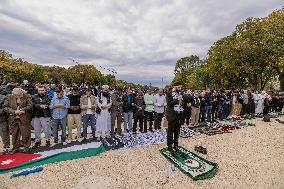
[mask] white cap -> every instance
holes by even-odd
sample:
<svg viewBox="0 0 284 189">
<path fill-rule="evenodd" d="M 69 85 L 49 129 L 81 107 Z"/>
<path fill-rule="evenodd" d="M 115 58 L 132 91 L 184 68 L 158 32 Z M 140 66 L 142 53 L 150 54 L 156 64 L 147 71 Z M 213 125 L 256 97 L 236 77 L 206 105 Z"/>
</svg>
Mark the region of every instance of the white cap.
<svg viewBox="0 0 284 189">
<path fill-rule="evenodd" d="M 103 85 L 102 88 L 104 90 L 108 90 L 109 88 L 109 86 L 107 85 Z"/>
</svg>

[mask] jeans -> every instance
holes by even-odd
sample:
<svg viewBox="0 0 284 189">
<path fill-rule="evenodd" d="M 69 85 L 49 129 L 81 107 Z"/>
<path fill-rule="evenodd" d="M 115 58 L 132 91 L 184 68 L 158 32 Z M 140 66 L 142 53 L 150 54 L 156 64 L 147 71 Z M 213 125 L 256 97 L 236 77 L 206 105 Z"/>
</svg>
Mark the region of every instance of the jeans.
<svg viewBox="0 0 284 189">
<path fill-rule="evenodd" d="M 130 130 L 132 130 L 133 124 L 132 126 L 133 112 L 125 112 L 123 113 L 124 115 L 124 131 L 125 133 L 127 129 Z"/>
<path fill-rule="evenodd" d="M 218 104 L 218 116 L 220 120 L 223 120 L 225 116 L 224 113 L 224 105 L 220 104 L 219 106 Z"/>
<path fill-rule="evenodd" d="M 90 124 L 92 131 L 93 136 L 95 136 L 96 126 L 96 118 L 95 114 L 85 114 L 85 116 L 84 114 L 82 118 L 83 122 L 83 137 L 86 138 L 87 138 L 87 132 L 88 124 L 90 121 Z"/>
<path fill-rule="evenodd" d="M 205 117 L 206 121 L 212 121 L 212 106 L 210 105 L 208 106 L 206 106 L 205 113 Z"/>
<path fill-rule="evenodd" d="M 61 139 L 61 142 L 65 142 L 66 134 L 67 118 L 65 117 L 61 119 L 53 119 L 52 122 L 52 126 L 54 134 L 54 143 L 58 143 L 58 130 L 60 124 L 62 131 Z"/>
</svg>

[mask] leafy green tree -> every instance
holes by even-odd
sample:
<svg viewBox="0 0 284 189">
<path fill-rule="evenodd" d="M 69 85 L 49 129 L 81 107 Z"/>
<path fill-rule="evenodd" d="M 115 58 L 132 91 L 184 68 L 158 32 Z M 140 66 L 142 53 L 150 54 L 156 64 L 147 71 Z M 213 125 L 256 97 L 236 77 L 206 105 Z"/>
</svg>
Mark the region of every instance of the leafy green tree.
<svg viewBox="0 0 284 189">
<path fill-rule="evenodd" d="M 175 67 L 175 75 L 174 82 L 177 81 L 181 82 L 183 85 L 187 85 L 187 77 L 192 71 L 195 67 L 200 65 L 201 63 L 201 61 L 198 56 L 194 55 L 190 55 L 192 56 L 182 58 L 177 61 Z"/>
</svg>

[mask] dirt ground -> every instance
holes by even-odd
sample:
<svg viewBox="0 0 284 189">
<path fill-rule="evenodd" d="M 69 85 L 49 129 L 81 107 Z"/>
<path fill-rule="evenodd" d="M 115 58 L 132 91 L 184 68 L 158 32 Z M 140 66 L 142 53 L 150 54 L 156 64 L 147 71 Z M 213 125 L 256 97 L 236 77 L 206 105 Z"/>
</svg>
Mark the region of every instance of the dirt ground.
<svg viewBox="0 0 284 189">
<path fill-rule="evenodd" d="M 168 172 L 169 162 L 159 154 L 159 150 L 165 145 L 155 145 L 139 148 L 134 148 L 125 150 L 109 151 L 94 157 L 44 165 L 44 171 L 34 174 L 10 179 L 11 173 L 0 175 L 0 188 L 30 188 L 38 188 L 42 189 L 47 188 L 69 188 L 82 189 L 88 188 L 101 189 L 106 188 L 137 189 L 143 188 L 188 189 L 192 188 L 199 189 L 208 188 L 229 189 L 227 188 L 258 189 L 279 189 L 284 188 L 284 125 L 274 121 L 267 124 L 257 119 L 255 127 L 251 126 L 225 134 L 210 136 L 202 135 L 180 140 L 180 144 L 185 147 L 192 150 L 196 144 L 208 148 L 208 155 L 201 155 L 209 160 L 217 163 L 219 167 L 218 173 L 211 179 L 199 181 L 194 181 L 189 177 L 185 175 L 178 170 L 168 178 Z"/>
</svg>

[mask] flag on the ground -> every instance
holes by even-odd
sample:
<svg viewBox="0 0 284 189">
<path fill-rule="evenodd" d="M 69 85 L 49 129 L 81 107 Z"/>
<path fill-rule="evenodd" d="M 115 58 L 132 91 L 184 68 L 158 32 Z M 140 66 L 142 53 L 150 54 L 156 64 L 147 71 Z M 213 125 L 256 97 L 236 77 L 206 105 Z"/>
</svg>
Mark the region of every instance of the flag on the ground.
<svg viewBox="0 0 284 189">
<path fill-rule="evenodd" d="M 41 156 L 40 154 L 31 154 L 15 153 L 17 154 L 12 154 L 0 155 L 0 170 L 9 168 L 14 167 L 25 162 L 30 161 L 33 159 L 37 158 Z"/>
<path fill-rule="evenodd" d="M 181 171 L 195 180 L 200 180 L 210 178 L 214 176 L 218 169 L 218 165 L 215 163 L 211 162 L 184 148 L 179 146 L 177 151 L 175 152 L 175 156 L 171 155 L 171 153 L 166 149 L 168 148 L 164 148 L 160 150 L 161 154 L 172 163 Z"/>
<path fill-rule="evenodd" d="M 36 166 L 40 166 L 46 164 L 59 162 L 69 160 L 83 158 L 87 157 L 94 156 L 105 151 L 104 146 L 99 142 L 91 142 L 85 144 L 77 145 L 69 146 L 71 145 L 66 146 L 62 146 L 58 145 L 57 148 L 53 148 L 52 150 L 48 149 L 50 151 L 43 151 L 31 154 L 24 154 L 18 153 L 6 155 L 0 155 L 0 175 L 5 173 L 24 169 L 29 168 Z"/>
</svg>

